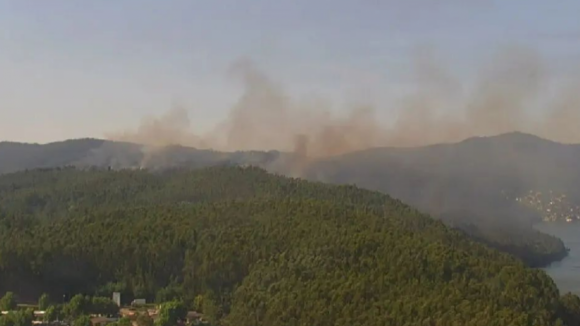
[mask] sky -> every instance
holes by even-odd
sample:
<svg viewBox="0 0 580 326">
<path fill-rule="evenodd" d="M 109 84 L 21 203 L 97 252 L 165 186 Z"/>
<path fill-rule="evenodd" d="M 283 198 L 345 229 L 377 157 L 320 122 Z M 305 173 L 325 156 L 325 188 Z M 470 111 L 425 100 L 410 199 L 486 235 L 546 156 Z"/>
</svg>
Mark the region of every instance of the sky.
<svg viewBox="0 0 580 326">
<path fill-rule="evenodd" d="M 186 108 L 194 130 L 208 130 L 225 117 L 241 95 L 241 84 L 231 74 L 232 65 L 242 59 L 252 61 L 293 96 L 317 95 L 341 104 L 345 101 L 379 101 L 404 91 L 409 83 L 409 72 L 413 56 L 425 52 L 433 53 L 462 80 L 469 80 L 475 73 L 473 69 L 500 48 L 514 44 L 531 48 L 538 52 L 556 75 L 565 78 L 570 66 L 567 62 L 580 62 L 580 2 L 569 0 L 554 1 L 536 0 L 491 1 L 477 0 L 400 0 L 301 0 L 287 1 L 265 0 L 154 0 L 79 1 L 59 0 L 43 1 L 21 0 L 0 0 L 0 140 L 46 143 L 70 138 L 103 137 L 108 133 L 136 127 L 143 117 L 161 115 L 176 105 Z M 392 113 L 387 110 L 380 115 L 387 120 Z"/>
</svg>

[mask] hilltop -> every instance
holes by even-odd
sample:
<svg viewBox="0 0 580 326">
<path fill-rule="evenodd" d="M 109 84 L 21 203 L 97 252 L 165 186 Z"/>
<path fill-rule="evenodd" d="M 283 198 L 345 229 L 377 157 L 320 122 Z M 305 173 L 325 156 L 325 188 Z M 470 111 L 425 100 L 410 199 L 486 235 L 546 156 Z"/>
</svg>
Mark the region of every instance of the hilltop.
<svg viewBox="0 0 580 326">
<path fill-rule="evenodd" d="M 96 139 L 76 139 L 46 144 L 32 144 L 8 142 L 0 142 L 0 174 L 21 171 L 25 169 L 46 168 L 73 166 L 84 168 L 92 167 L 120 169 L 162 169 L 176 167 L 204 167 L 227 164 L 266 164 L 277 159 L 284 154 L 275 151 L 267 152 L 252 151 L 246 152 L 232 152 L 228 153 L 210 150 L 204 150 L 176 145 L 172 146 L 156 147 L 137 144 Z"/>
</svg>

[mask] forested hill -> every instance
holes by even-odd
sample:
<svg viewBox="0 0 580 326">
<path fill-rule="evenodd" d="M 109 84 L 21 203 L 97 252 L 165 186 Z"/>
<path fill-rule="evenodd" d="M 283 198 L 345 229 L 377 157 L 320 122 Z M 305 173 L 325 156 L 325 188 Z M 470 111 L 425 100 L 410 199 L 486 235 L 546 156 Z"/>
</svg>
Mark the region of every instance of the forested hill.
<svg viewBox="0 0 580 326">
<path fill-rule="evenodd" d="M 472 138 L 458 143 L 412 148 L 376 148 L 325 159 L 309 166 L 306 176 L 338 183 L 356 183 L 366 188 L 382 191 L 433 214 L 441 215 L 460 210 L 469 210 L 480 216 L 499 215 L 499 219 L 530 222 L 534 212 L 523 210 L 515 198 L 527 195 L 530 190 L 546 193 L 553 192 L 565 195 L 576 206 L 580 206 L 580 193 L 578 186 L 580 179 L 578 167 L 580 160 L 580 145 L 562 144 L 523 133 L 512 133 L 497 136 Z M 580 211 L 567 212 L 573 220 L 580 219 Z M 545 217 L 546 210 L 541 210 L 536 218 Z"/>
<path fill-rule="evenodd" d="M 580 145 L 561 144 L 523 133 L 512 133 L 497 136 L 472 138 L 458 143 L 412 148 L 376 148 L 324 159 L 309 165 L 303 173 L 303 177 L 339 184 L 355 184 L 364 188 L 384 192 L 467 232 L 486 243 L 520 257 L 531 266 L 543 266 L 566 255 L 563 243 L 537 231 L 531 226 L 543 220 L 580 221 L 580 174 L 578 168 L 580 161 Z"/>
<path fill-rule="evenodd" d="M 92 139 L 71 140 L 43 145 L 0 142 L 0 174 L 28 169 L 60 167 L 70 165 L 84 168 L 93 167 L 119 169 L 136 168 L 164 169 L 177 167 L 200 168 L 211 166 L 246 165 L 260 166 L 270 171 L 288 175 L 299 174 L 309 179 L 341 184 L 356 184 L 364 188 L 382 191 L 467 232 L 474 238 L 520 258 L 530 266 L 544 266 L 565 256 L 567 252 L 560 240 L 534 230 L 531 226 L 530 216 L 537 217 L 533 211 L 524 208 L 513 199 L 541 186 L 546 193 L 549 189 L 564 191 L 580 206 L 580 196 L 572 196 L 580 179 L 575 167 L 580 160 L 580 146 L 557 144 L 534 136 L 516 133 L 487 138 L 475 138 L 459 143 L 407 149 L 381 148 L 320 160 L 304 165 L 295 163 L 304 161 L 290 154 L 278 152 L 222 152 L 175 146 L 153 148 L 141 145 Z M 569 214 L 568 205 L 560 205 L 562 213 Z M 504 191 L 509 191 L 509 199 Z"/>
<path fill-rule="evenodd" d="M 257 168 L 222 167 L 191 171 L 177 170 L 154 173 L 143 171 L 80 171 L 73 168 L 29 171 L 0 176 L 0 290 L 14 290 L 22 299 L 46 291 L 56 296 L 80 292 L 107 295 L 114 290 L 122 291 L 125 297 L 146 297 L 165 301 L 178 296 L 199 307 L 212 324 L 249 326 L 266 325 L 434 325 L 438 326 L 575 325 L 580 324 L 580 299 L 569 294 L 561 298 L 552 280 L 541 271 L 527 268 L 516 259 L 474 242 L 458 232 L 385 195 L 348 186 L 334 186 L 271 175 Z"/>
</svg>

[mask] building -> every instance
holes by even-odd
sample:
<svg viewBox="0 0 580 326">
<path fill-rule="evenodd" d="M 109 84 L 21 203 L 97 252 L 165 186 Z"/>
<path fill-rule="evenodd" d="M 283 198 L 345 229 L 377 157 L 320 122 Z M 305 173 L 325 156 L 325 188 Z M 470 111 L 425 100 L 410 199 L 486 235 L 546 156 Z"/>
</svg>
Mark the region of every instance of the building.
<svg viewBox="0 0 580 326">
<path fill-rule="evenodd" d="M 113 302 L 115 302 L 120 308 L 121 304 L 121 294 L 118 292 L 114 292 L 113 295 L 113 299 L 112 297 Z"/>
<path fill-rule="evenodd" d="M 108 324 L 114 323 L 118 321 L 118 318 L 97 317 L 96 317 L 92 317 L 94 318 L 91 318 L 91 325 L 96 326 L 104 326 Z"/>
</svg>

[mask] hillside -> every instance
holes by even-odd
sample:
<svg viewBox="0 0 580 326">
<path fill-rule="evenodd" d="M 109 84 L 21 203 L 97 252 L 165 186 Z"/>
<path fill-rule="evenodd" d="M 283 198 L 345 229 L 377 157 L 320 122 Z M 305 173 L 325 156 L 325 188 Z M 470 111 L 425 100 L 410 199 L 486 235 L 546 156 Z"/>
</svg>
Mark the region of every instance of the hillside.
<svg viewBox="0 0 580 326">
<path fill-rule="evenodd" d="M 203 313 L 216 325 L 444 325 L 576 325 L 580 320 L 580 299 L 574 296 L 560 297 L 554 283 L 541 271 L 527 268 L 516 259 L 483 246 L 406 205 L 385 195 L 348 186 L 334 186 L 271 175 L 257 168 L 222 167 L 197 170 L 170 170 L 161 172 L 55 169 L 30 171 L 0 176 L 0 290 L 15 290 L 21 297 L 35 296 L 46 290 L 56 297 L 77 292 L 107 294 L 114 290 L 122 291 L 125 297 L 181 297 L 191 304 L 202 302 Z"/>
<path fill-rule="evenodd" d="M 515 254 L 536 267 L 563 256 L 562 246 L 532 228 L 532 224 L 541 220 L 560 221 L 574 221 L 580 218 L 580 174 L 577 167 L 580 160 L 580 146 L 556 143 L 527 134 L 513 133 L 492 137 L 472 138 L 456 144 L 445 144 L 415 148 L 377 148 L 322 160 L 310 165 L 304 173 L 307 178 L 342 184 L 355 184 L 362 187 L 387 193 L 464 230 L 498 248 Z M 533 242 L 548 243 L 554 249 L 547 252 L 526 253 L 524 247 L 534 248 Z"/>
<path fill-rule="evenodd" d="M 566 193 L 569 200 L 580 203 L 578 184 L 580 177 L 577 167 L 580 160 L 580 146 L 562 144 L 549 141 L 528 134 L 514 133 L 493 137 L 469 139 L 456 144 L 446 144 L 415 148 L 378 148 L 331 158 L 312 165 L 306 175 L 323 180 L 340 183 L 355 183 L 368 188 L 384 191 L 398 198 L 438 215 L 459 210 L 470 210 L 488 212 L 490 202 L 496 207 L 496 214 L 508 213 L 525 221 L 545 216 L 545 212 L 536 212 L 537 216 L 533 216 L 534 212 L 523 209 L 514 199 L 520 196 L 524 196 L 530 191 Z"/>
<path fill-rule="evenodd" d="M 176 146 L 153 148 L 141 145 L 90 139 L 74 140 L 44 145 L 0 143 L 0 174 L 27 169 L 67 166 L 111 168 L 115 169 L 132 168 L 165 169 L 175 167 L 201 167 L 231 165 L 255 165 L 277 173 L 295 176 L 300 175 L 309 179 L 340 184 L 352 184 L 386 193 L 443 220 L 449 225 L 462 229 L 478 240 L 515 255 L 531 266 L 543 266 L 566 255 L 563 243 L 557 239 L 534 230 L 531 225 L 542 218 L 553 220 L 572 220 L 580 214 L 580 197 L 577 186 L 580 182 L 576 166 L 580 159 L 580 146 L 559 144 L 530 135 L 514 133 L 494 137 L 469 139 L 458 144 L 446 144 L 415 148 L 378 148 L 298 165 L 291 154 L 276 152 L 221 152 Z"/>
<path fill-rule="evenodd" d="M 368 188 L 384 191 L 436 215 L 468 209 L 488 212 L 490 202 L 496 208 L 497 215 L 507 213 L 527 222 L 532 218 L 549 217 L 545 210 L 541 211 L 525 209 L 515 199 L 525 199 L 530 193 L 550 199 L 550 193 L 555 197 L 564 195 L 573 208 L 580 207 L 580 191 L 576 185 L 580 182 L 577 166 L 580 161 L 580 145 L 569 145 L 552 142 L 529 134 L 514 133 L 491 137 L 471 138 L 459 143 L 412 148 L 377 148 L 314 161 L 300 167 L 302 176 L 315 180 L 337 183 L 356 183 Z M 295 156 L 275 151 L 223 152 L 176 146 L 158 148 L 135 144 L 91 139 L 79 139 L 42 145 L 0 142 L 0 174 L 30 169 L 70 166 L 111 168 L 116 169 L 137 168 L 160 169 L 176 167 L 204 167 L 220 165 L 254 165 L 284 174 L 292 173 Z M 565 217 L 580 218 L 580 210 Z"/>
</svg>

